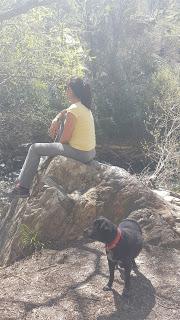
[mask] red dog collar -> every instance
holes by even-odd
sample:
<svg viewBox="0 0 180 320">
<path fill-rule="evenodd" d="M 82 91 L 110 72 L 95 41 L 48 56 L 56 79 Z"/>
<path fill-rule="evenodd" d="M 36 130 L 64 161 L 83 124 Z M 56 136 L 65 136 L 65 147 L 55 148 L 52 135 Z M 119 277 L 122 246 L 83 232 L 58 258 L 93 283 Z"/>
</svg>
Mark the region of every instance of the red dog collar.
<svg viewBox="0 0 180 320">
<path fill-rule="evenodd" d="M 117 229 L 117 233 L 115 239 L 111 242 L 106 244 L 105 248 L 107 249 L 105 250 L 110 250 L 116 247 L 116 246 L 122 238 L 121 231 L 118 227 Z"/>
</svg>

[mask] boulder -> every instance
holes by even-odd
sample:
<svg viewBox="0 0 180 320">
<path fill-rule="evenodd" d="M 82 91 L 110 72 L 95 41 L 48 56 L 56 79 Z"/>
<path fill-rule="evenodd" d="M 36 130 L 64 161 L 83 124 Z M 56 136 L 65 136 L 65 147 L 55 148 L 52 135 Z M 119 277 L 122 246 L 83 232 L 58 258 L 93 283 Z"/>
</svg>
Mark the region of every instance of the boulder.
<svg viewBox="0 0 180 320">
<path fill-rule="evenodd" d="M 72 245 L 76 241 L 81 238 L 84 229 L 97 217 L 102 215 L 108 218 L 117 224 L 124 218 L 131 217 L 137 220 L 143 228 L 145 243 L 151 245 L 172 246 L 176 248 L 180 247 L 180 240 L 179 235 L 175 227 L 175 219 L 171 207 L 168 203 L 142 184 L 136 177 L 131 175 L 123 169 L 94 161 L 89 164 L 84 164 L 69 158 L 58 156 L 44 164 L 38 172 L 35 178 L 30 197 L 26 199 L 13 200 L 7 212 L 3 217 L 0 228 L 0 265 L 9 264 L 29 254 L 35 249 L 43 247 L 58 249 Z"/>
</svg>

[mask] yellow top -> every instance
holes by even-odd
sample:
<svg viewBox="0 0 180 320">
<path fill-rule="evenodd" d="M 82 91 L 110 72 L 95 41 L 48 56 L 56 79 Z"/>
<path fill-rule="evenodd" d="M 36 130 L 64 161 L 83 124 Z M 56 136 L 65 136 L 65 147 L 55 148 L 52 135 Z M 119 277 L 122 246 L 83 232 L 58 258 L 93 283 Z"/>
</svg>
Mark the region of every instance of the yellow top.
<svg viewBox="0 0 180 320">
<path fill-rule="evenodd" d="M 72 136 L 69 142 L 69 143 L 73 148 L 84 151 L 89 151 L 95 148 L 96 144 L 95 133 L 95 129 L 93 116 L 91 110 L 89 109 L 80 102 L 71 105 L 67 110 L 67 112 L 70 112 L 75 116 L 76 120 L 75 127 L 73 131 Z"/>
</svg>

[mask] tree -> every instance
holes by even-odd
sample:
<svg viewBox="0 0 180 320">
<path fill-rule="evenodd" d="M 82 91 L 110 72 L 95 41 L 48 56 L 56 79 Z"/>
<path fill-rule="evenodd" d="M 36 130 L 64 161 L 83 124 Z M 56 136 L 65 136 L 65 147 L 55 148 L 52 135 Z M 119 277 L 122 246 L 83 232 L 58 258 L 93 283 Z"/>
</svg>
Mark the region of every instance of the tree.
<svg viewBox="0 0 180 320">
<path fill-rule="evenodd" d="M 148 110 L 146 121 L 147 129 L 152 140 L 144 145 L 146 154 L 149 159 L 156 164 L 155 171 L 147 178 L 146 176 L 146 182 L 151 185 L 155 186 L 168 187 L 174 188 L 175 185 L 178 184 L 180 169 L 179 163 L 180 153 L 180 109 L 179 105 L 180 97 L 180 92 L 178 84 L 178 79 L 172 71 L 167 67 L 155 74 L 152 80 L 152 86 L 154 90 L 154 103 L 150 110 Z"/>
<path fill-rule="evenodd" d="M 17 144 L 29 142 L 46 141 L 48 138 L 45 133 L 52 117 L 59 111 L 65 107 L 66 103 L 64 92 L 64 86 L 67 79 L 73 74 L 83 75 L 83 62 L 85 54 L 82 48 L 78 38 L 74 32 L 66 26 L 65 21 L 64 11 L 44 8 L 38 8 L 28 14 L 12 20 L 11 23 L 7 22 L 2 25 L 0 35 L 0 39 L 1 45 L 0 50 L 2 58 L 0 64 L 1 69 L 0 76 L 0 86 L 1 102 L 0 107 L 1 117 L 1 129 L 0 148 L 4 154 L 1 158 L 6 159 L 12 156 L 9 148 L 13 152 L 17 148 Z"/>
<path fill-rule="evenodd" d="M 8 0 L 8 4 L 4 1 L 1 5 L 0 18 L 2 22 L 1 27 L 1 55 L 4 59 L 0 62 L 1 70 L 0 76 L 1 106 L 2 119 L 12 119 L 12 127 L 17 121 L 12 118 L 12 113 L 21 114 L 21 127 L 30 122 L 30 131 L 22 137 L 29 141 L 37 141 L 40 135 L 44 140 L 45 135 L 40 122 L 44 129 L 51 114 L 67 105 L 64 95 L 63 84 L 72 74 L 84 75 L 92 80 L 94 98 L 95 114 L 98 142 L 119 144 L 125 140 L 138 142 L 147 135 L 144 121 L 146 117 L 147 109 L 151 110 L 155 102 L 155 91 L 152 85 L 154 77 L 158 72 L 162 72 L 167 65 L 175 75 L 175 70 L 179 68 L 178 59 L 178 29 L 176 7 L 175 1 L 131 0 L 75 0 L 63 1 L 57 0 L 47 1 L 43 0 L 39 1 L 25 0 L 18 1 Z M 163 103 L 162 91 L 157 98 Z M 37 130 L 33 130 L 35 122 Z"/>
<path fill-rule="evenodd" d="M 22 14 L 26 14 L 26 13 L 34 8 L 41 7 L 51 6 L 53 3 L 57 3 L 61 8 L 62 9 L 67 9 L 68 5 L 68 3 L 62 0 L 21 0 L 19 1 L 14 3 L 10 3 L 7 9 L 7 4 L 6 2 L 6 7 L 4 10 L 4 4 L 3 2 L 3 6 L 0 12 L 0 22 L 11 19 L 18 16 Z M 13 1 L 8 1 L 11 2 Z"/>
</svg>

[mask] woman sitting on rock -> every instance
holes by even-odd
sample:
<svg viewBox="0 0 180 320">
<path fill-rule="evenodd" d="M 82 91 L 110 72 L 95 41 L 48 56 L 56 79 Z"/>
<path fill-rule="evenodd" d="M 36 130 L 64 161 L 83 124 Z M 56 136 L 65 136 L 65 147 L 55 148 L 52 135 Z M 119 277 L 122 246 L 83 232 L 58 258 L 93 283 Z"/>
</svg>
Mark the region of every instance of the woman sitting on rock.
<svg viewBox="0 0 180 320">
<path fill-rule="evenodd" d="M 19 181 L 9 194 L 10 197 L 28 197 L 30 188 L 34 177 L 37 171 L 41 156 L 49 156 L 51 157 L 61 155 L 69 157 L 84 163 L 87 163 L 95 157 L 95 134 L 94 121 L 91 109 L 91 92 L 89 84 L 85 83 L 81 78 L 73 78 L 67 83 L 66 93 L 71 105 L 70 107 L 60 112 L 52 122 L 49 131 L 50 136 L 56 142 L 48 143 L 36 143 L 31 145 L 17 181 Z"/>
</svg>

